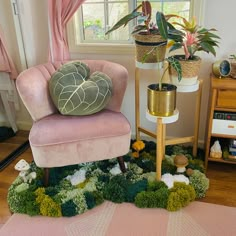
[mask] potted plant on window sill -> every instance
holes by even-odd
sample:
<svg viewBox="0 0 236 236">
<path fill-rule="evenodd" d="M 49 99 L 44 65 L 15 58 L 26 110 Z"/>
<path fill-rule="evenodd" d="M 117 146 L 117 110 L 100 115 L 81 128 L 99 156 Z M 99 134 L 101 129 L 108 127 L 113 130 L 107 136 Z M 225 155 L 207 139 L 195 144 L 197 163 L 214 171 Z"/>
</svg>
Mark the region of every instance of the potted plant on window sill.
<svg viewBox="0 0 236 236">
<path fill-rule="evenodd" d="M 182 77 L 182 71 L 180 62 L 172 56 L 165 59 L 165 62 L 166 60 L 168 64 L 167 66 L 164 70 L 160 79 L 159 78 L 159 83 L 151 84 L 148 86 L 147 91 L 147 105 L 148 111 L 151 115 L 165 117 L 171 116 L 173 115 L 176 108 L 176 92 L 177 88 L 175 85 L 167 83 L 163 83 L 163 79 L 166 73 L 169 71 L 170 67 L 175 70 L 176 73 L 178 78 L 178 81 L 181 81 Z"/>
<path fill-rule="evenodd" d="M 118 21 L 111 29 L 106 32 L 106 35 L 116 30 L 122 26 L 126 26 L 130 21 L 136 18 L 139 18 L 138 25 L 134 29 L 132 33 L 131 33 L 135 41 L 136 49 L 136 61 L 143 63 L 143 56 L 149 52 L 149 54 L 144 63 L 155 63 L 164 61 L 165 57 L 166 50 L 167 40 L 171 34 L 171 38 L 175 40 L 175 34 L 177 38 L 180 35 L 171 33 L 176 29 L 167 21 L 173 16 L 171 15 L 167 15 L 165 16 L 162 12 L 158 11 L 156 13 L 156 24 L 152 23 L 151 20 L 152 11 L 152 7 L 149 1 L 143 1 L 140 5 L 130 13 Z"/>
<path fill-rule="evenodd" d="M 175 58 L 180 61 L 182 70 L 182 79 L 180 82 L 177 78 L 177 75 L 174 69 L 171 66 L 170 72 L 173 83 L 177 85 L 194 85 L 197 81 L 201 63 L 201 58 L 195 54 L 200 51 L 206 52 L 216 56 L 215 47 L 218 47 L 218 40 L 220 37 L 214 33 L 217 29 L 207 29 L 199 26 L 196 22 L 195 18 L 189 21 L 187 21 L 184 17 L 178 16 L 174 16 L 181 19 L 183 23 L 174 22 L 171 24 L 180 26 L 180 30 L 175 32 L 181 37 L 176 37 L 174 41 L 169 41 L 169 47 L 170 45 L 169 53 L 177 49 L 184 48 L 184 55 L 174 55 L 174 59 Z"/>
</svg>

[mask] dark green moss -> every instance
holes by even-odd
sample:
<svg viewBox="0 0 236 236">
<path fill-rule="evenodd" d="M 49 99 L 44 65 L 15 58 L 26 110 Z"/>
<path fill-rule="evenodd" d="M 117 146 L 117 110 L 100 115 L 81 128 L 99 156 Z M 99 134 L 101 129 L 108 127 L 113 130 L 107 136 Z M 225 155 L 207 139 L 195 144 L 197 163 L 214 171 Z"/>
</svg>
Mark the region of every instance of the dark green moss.
<svg viewBox="0 0 236 236">
<path fill-rule="evenodd" d="M 110 181 L 104 188 L 104 192 L 103 194 L 104 198 L 113 202 L 120 203 L 125 201 L 125 194 L 129 183 L 128 183 L 123 175 L 119 175 L 112 177 Z"/>
<path fill-rule="evenodd" d="M 94 192 L 93 193 L 94 198 L 97 206 L 98 205 L 99 205 L 103 203 L 104 201 L 103 194 L 101 192 L 96 191 Z"/>
<path fill-rule="evenodd" d="M 64 216 L 68 216 L 66 217 L 75 216 L 77 213 L 76 208 L 77 208 L 76 204 L 71 200 L 70 200 L 66 202 L 61 205 L 61 209 L 63 217 Z"/>
<path fill-rule="evenodd" d="M 50 186 L 45 189 L 45 194 L 50 196 L 51 197 L 57 194 L 58 193 L 58 189 L 52 186 Z"/>
<path fill-rule="evenodd" d="M 85 192 L 84 193 L 84 197 L 85 195 L 86 202 L 88 209 L 91 209 L 95 207 L 96 205 L 96 201 L 92 192 L 87 192 L 89 191 Z"/>
<path fill-rule="evenodd" d="M 162 175 L 166 174 L 167 173 L 174 175 L 175 174 L 177 169 L 176 166 L 175 166 L 167 161 L 167 159 L 164 159 L 162 162 Z"/>
<path fill-rule="evenodd" d="M 135 198 L 138 193 L 143 191 L 147 189 L 147 187 L 148 183 L 146 179 L 145 179 L 138 181 L 135 183 L 130 184 L 127 189 L 126 194 L 126 201 L 129 202 L 134 202 Z"/>
</svg>

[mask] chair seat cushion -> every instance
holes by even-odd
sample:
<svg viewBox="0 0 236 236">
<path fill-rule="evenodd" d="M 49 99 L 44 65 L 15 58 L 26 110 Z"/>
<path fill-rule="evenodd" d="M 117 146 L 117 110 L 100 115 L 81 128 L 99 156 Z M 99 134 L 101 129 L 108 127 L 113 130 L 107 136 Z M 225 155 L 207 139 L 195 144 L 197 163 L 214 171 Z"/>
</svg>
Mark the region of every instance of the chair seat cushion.
<svg viewBox="0 0 236 236">
<path fill-rule="evenodd" d="M 100 111 L 105 108 L 109 101 L 112 95 L 112 82 L 110 78 L 105 74 L 101 72 L 95 72 L 90 75 L 90 71 L 89 67 L 85 64 L 79 61 L 75 61 L 67 63 L 62 66 L 54 73 L 49 81 L 49 89 L 51 97 L 55 105 L 61 114 L 66 115 L 88 115 L 93 114 Z"/>
<path fill-rule="evenodd" d="M 101 112 L 88 116 L 64 116 L 60 114 L 53 114 L 42 119 L 33 124 L 30 134 L 29 139 L 35 162 L 39 167 L 52 167 L 76 164 L 83 162 L 93 161 L 107 159 L 117 157 L 125 154 L 129 151 L 130 137 L 130 125 L 126 118 L 121 113 L 108 110 L 102 110 Z M 67 157 L 63 154 L 67 152 Z"/>
</svg>

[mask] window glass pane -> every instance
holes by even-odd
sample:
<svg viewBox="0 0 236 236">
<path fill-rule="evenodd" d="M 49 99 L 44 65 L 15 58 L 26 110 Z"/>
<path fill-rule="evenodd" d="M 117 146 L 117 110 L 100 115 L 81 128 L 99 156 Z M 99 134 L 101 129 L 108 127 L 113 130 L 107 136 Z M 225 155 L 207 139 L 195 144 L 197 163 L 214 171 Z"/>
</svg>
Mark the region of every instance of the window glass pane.
<svg viewBox="0 0 236 236">
<path fill-rule="evenodd" d="M 87 43 L 101 43 L 105 42 L 116 43 L 125 44 L 133 42 L 131 34 L 133 28 L 136 20 L 132 21 L 126 26 L 118 29 L 107 35 L 104 33 L 109 30 L 114 24 L 124 16 L 131 12 L 135 8 L 135 4 L 139 5 L 143 2 L 140 0 L 137 1 L 133 0 L 86 0 L 82 5 L 79 11 L 77 11 L 74 17 L 74 29 L 73 36 L 67 36 L 70 37 L 74 37 L 75 44 L 78 44 L 82 42 Z M 161 11 L 165 14 L 177 14 L 189 19 L 190 15 L 190 7 L 192 0 L 150 0 L 152 7 L 152 22 L 156 23 L 156 12 Z M 171 21 L 180 21 L 180 19 L 171 19 Z"/>
<path fill-rule="evenodd" d="M 152 0 L 154 1 L 150 1 L 150 2 L 152 6 L 152 21 L 155 22 L 156 12 L 159 11 L 163 12 L 165 14 L 176 14 L 184 17 L 187 19 L 189 19 L 190 15 L 190 4 L 191 0 L 184 0 L 180 1 L 174 0 L 175 1 L 167 0 Z M 142 1 L 138 1 L 137 4 L 137 5 L 141 4 Z"/>
<path fill-rule="evenodd" d="M 124 16 L 128 14 L 128 3 L 112 3 L 108 5 L 108 25 L 107 30 L 113 26 L 114 24 Z M 109 34 L 107 37 L 110 40 L 128 40 L 130 36 L 129 35 L 129 27 L 127 26 L 125 27 L 121 27 L 118 29 Z"/>
<path fill-rule="evenodd" d="M 104 17 L 104 4 L 102 3 L 98 3 L 100 4 L 84 4 L 82 8 L 83 16 L 83 26 L 84 40 L 99 40 L 104 39 L 105 20 Z M 96 14 L 94 14 L 94 9 L 96 9 Z"/>
<path fill-rule="evenodd" d="M 163 13 L 166 14 L 175 14 L 185 17 L 187 19 L 189 19 L 190 7 L 190 2 L 170 2 L 168 3 L 164 3 L 163 6 Z"/>
<path fill-rule="evenodd" d="M 125 27 L 115 31 L 107 36 L 105 36 L 105 32 L 112 26 L 121 18 L 128 13 L 128 2 L 123 3 L 123 1 L 119 3 L 114 3 L 114 1 L 109 1 L 112 3 L 105 4 L 100 2 L 101 3 L 87 4 L 82 4 L 83 28 L 83 40 L 87 41 L 91 41 L 91 40 L 95 41 L 114 40 L 129 40 L 129 28 Z M 96 9 L 96 15 L 94 10 L 94 9 Z"/>
</svg>

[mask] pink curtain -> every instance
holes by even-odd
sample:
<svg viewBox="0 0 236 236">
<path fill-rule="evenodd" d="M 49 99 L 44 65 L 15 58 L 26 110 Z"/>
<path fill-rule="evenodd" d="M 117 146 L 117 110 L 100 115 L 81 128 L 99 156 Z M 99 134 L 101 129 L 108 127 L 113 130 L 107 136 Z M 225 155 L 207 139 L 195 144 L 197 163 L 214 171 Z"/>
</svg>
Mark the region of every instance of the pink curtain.
<svg viewBox="0 0 236 236">
<path fill-rule="evenodd" d="M 62 60 L 66 60 L 70 59 L 69 51 L 68 46 L 66 35 L 66 25 L 75 12 L 79 7 L 85 0 L 48 0 L 49 21 L 50 41 L 50 45 L 49 60 L 52 61 Z"/>
<path fill-rule="evenodd" d="M 17 79 L 15 78 L 19 75 L 18 74 L 15 67 L 13 62 L 9 54 L 8 53 L 6 46 L 6 42 L 0 25 L 0 71 L 9 73 L 11 79 Z"/>
</svg>

